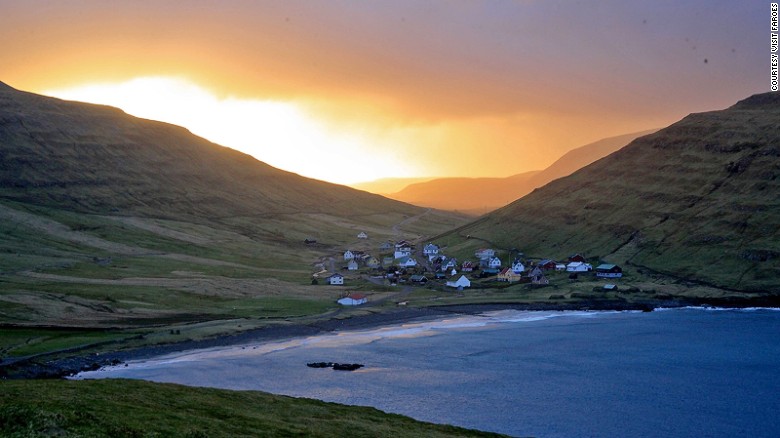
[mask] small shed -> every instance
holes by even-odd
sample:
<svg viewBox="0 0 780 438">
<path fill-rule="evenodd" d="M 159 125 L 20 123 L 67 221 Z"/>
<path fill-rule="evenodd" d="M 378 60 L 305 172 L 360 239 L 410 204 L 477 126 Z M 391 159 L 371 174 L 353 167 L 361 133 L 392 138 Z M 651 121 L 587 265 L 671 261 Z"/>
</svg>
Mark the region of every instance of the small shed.
<svg viewBox="0 0 780 438">
<path fill-rule="evenodd" d="M 357 238 L 362 239 L 367 239 L 368 237 L 367 233 L 361 231 L 361 232 L 357 234 Z"/>
</svg>

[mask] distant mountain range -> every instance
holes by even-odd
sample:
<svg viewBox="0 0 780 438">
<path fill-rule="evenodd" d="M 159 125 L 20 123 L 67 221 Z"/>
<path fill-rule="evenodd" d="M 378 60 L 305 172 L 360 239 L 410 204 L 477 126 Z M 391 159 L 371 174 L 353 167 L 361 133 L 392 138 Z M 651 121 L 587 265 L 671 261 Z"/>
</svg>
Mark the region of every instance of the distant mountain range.
<svg viewBox="0 0 780 438">
<path fill-rule="evenodd" d="M 725 110 L 693 114 L 674 124 L 653 134 L 638 138 L 622 149 L 566 177 L 554 181 L 507 206 L 482 217 L 475 222 L 441 237 L 452 242 L 460 240 L 463 246 L 485 245 L 484 240 L 502 248 L 517 248 L 532 256 L 562 258 L 576 252 L 584 253 L 590 260 L 607 260 L 674 276 L 683 281 L 693 281 L 741 291 L 780 292 L 780 123 L 780 93 L 767 93 L 752 96 Z"/>
<path fill-rule="evenodd" d="M 475 215 L 483 214 L 503 206 L 558 178 L 565 176 L 619 149 L 638 137 L 655 132 L 655 129 L 641 132 L 606 138 L 569 151 L 547 168 L 540 171 L 533 171 L 502 178 L 438 178 L 420 182 L 411 183 L 401 190 L 394 192 L 379 192 L 391 198 L 412 204 L 446 210 L 451 210 Z M 366 183 L 363 187 L 367 190 L 383 187 Z M 391 187 L 385 184 L 385 188 Z"/>
<path fill-rule="evenodd" d="M 385 196 L 399 191 L 411 184 L 429 181 L 437 178 L 435 177 L 421 177 L 411 178 L 386 178 L 370 181 L 350 184 L 351 187 L 358 189 Z"/>
</svg>

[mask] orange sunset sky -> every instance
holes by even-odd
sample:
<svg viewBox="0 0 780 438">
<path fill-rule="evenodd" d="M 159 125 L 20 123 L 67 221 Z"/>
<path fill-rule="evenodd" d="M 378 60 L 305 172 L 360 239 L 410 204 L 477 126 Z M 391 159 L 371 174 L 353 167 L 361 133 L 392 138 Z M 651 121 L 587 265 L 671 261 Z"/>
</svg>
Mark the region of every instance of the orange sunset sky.
<svg viewBox="0 0 780 438">
<path fill-rule="evenodd" d="M 505 176 L 546 167 L 568 150 L 605 137 L 665 126 L 690 113 L 723 108 L 753 93 L 769 91 L 769 2 L 759 1 L 664 1 L 462 0 L 212 1 L 0 0 L 0 80 L 18 89 L 64 98 L 115 105 L 134 115 L 179 124 L 215 142 L 247 152 L 271 165 L 311 177 L 345 184 L 387 177 L 436 176 Z"/>
</svg>

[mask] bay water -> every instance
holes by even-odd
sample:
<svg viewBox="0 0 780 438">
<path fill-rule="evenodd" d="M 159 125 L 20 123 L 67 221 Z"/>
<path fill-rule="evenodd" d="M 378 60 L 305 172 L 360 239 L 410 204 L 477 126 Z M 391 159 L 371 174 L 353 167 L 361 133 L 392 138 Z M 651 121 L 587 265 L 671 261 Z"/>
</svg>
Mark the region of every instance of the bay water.
<svg viewBox="0 0 780 438">
<path fill-rule="evenodd" d="M 520 436 L 553 437 L 692 437 L 780 437 L 780 311 L 769 309 L 715 309 L 691 308 L 635 312 L 538 312 L 502 311 L 417 322 L 361 331 L 347 331 L 282 341 L 184 352 L 80 374 L 77 378 L 129 378 L 240 390 L 254 390 L 376 408 L 422 420 Z M 361 363 L 366 366 L 354 372 L 306 367 L 309 362 Z"/>
</svg>

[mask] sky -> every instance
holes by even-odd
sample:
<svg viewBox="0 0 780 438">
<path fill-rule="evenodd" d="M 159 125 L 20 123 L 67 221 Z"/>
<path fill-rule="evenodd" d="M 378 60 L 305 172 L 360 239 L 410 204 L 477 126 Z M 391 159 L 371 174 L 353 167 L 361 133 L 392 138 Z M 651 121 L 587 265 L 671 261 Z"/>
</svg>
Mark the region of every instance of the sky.
<svg viewBox="0 0 780 438">
<path fill-rule="evenodd" d="M 138 116 L 178 124 L 212 141 L 246 152 L 269 164 L 309 177 L 346 184 L 388 177 L 442 176 L 499 177 L 544 168 L 569 150 L 606 137 L 666 126 L 691 113 L 725 108 L 752 94 L 769 91 L 769 1 L 497 0 L 284 0 L 206 0 L 0 0 L 0 81 L 19 89 L 68 99 L 110 104 Z"/>
</svg>

